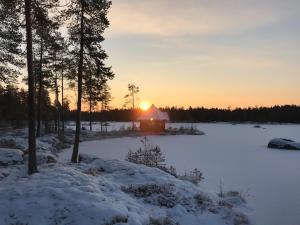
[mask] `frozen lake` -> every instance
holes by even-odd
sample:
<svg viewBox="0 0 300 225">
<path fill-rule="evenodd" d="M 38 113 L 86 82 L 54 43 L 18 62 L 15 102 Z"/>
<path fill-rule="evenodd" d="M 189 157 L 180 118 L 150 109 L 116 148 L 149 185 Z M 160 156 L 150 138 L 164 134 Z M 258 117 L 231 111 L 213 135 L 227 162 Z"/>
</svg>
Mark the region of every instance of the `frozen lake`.
<svg viewBox="0 0 300 225">
<path fill-rule="evenodd" d="M 266 147 L 270 139 L 277 137 L 288 138 L 300 141 L 300 125 L 261 125 L 266 129 L 258 128 L 254 128 L 254 124 L 233 125 L 229 124 L 215 123 L 207 124 L 201 123 L 196 126 L 207 134 L 203 136 L 153 136 L 149 137 L 151 142 L 160 146 L 166 157 L 167 163 L 176 167 L 178 172 L 182 172 L 189 171 L 194 168 L 199 168 L 204 174 L 205 180 L 201 185 L 209 188 L 213 192 L 218 192 L 220 181 L 222 181 L 224 190 L 234 189 L 245 193 L 248 204 L 253 210 L 252 216 L 256 221 L 257 225 L 300 225 L 300 151 L 271 150 Z M 140 138 L 120 138 L 80 143 L 80 152 L 90 153 L 105 158 L 115 158 L 124 160 L 125 156 L 129 149 L 134 150 L 141 146 L 140 142 Z M 72 150 L 68 150 L 61 156 L 69 158 Z M 114 124 L 115 128 L 126 124 L 119 123 Z M 172 126 L 178 126 L 178 124 L 172 124 Z"/>
</svg>

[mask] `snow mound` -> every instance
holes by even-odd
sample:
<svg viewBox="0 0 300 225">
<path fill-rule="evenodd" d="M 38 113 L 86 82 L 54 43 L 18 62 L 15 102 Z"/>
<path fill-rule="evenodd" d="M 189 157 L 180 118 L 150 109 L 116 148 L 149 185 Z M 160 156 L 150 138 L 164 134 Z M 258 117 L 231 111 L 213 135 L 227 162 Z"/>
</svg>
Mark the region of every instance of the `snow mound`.
<svg viewBox="0 0 300 225">
<path fill-rule="evenodd" d="M 268 145 L 268 148 L 282 149 L 293 150 L 300 150 L 300 143 L 296 142 L 292 140 L 281 138 L 275 138 L 270 141 Z"/>
<path fill-rule="evenodd" d="M 236 206 L 234 201 L 226 203 L 226 198 L 220 198 L 216 195 L 207 193 L 201 187 L 180 180 L 158 169 L 116 160 L 106 160 L 81 154 L 81 164 L 63 164 L 59 163 L 45 164 L 39 167 L 40 172 L 31 176 L 25 175 L 24 170 L 26 169 L 24 165 L 12 166 L 18 169 L 10 171 L 14 175 L 5 177 L 1 180 L 0 193 L 0 224 L 26 224 L 30 225 L 51 224 L 64 225 L 68 224 L 77 225 L 106 225 L 117 224 L 140 225 L 168 224 L 193 225 L 205 224 L 210 225 L 237 225 L 250 224 L 249 219 L 241 212 L 247 209 L 245 205 L 240 202 Z"/>
<path fill-rule="evenodd" d="M 36 147 L 38 151 L 43 152 L 48 152 L 57 153 L 62 149 L 70 147 L 70 142 L 71 142 L 70 138 L 66 137 L 63 139 L 61 139 L 57 137 L 50 134 L 37 138 L 36 143 Z M 18 149 L 24 152 L 26 152 L 28 148 L 28 139 L 26 131 L 20 132 L 20 130 L 16 130 L 18 131 L 14 131 L 3 134 L 0 137 L 0 148 L 7 148 Z"/>
<path fill-rule="evenodd" d="M 21 151 L 16 149 L 12 149 L 0 148 L 0 166 L 5 166 L 21 164 L 23 163 L 23 156 L 22 158 L 23 152 Z"/>
</svg>

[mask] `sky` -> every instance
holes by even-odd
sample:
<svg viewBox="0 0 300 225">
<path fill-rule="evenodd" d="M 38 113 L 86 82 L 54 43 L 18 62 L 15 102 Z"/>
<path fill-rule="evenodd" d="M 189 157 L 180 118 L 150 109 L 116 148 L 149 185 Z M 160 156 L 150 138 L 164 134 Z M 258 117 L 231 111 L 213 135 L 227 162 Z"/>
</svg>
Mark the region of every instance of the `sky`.
<svg viewBox="0 0 300 225">
<path fill-rule="evenodd" d="M 169 106 L 187 107 L 191 106 L 218 107 L 225 108 L 229 107 L 268 106 L 279 104 L 300 104 L 300 62 L 300 25 L 300 0 L 294 0 L 127 0 L 113 0 L 109 15 L 110 27 L 105 34 L 104 48 L 110 57 L 106 64 L 112 67 L 116 78 L 109 83 L 112 89 L 113 100 L 111 104 L 114 107 L 122 107 L 128 83 L 132 83 L 140 87 L 139 103 L 145 102 L 152 103 L 160 107 Z"/>
</svg>

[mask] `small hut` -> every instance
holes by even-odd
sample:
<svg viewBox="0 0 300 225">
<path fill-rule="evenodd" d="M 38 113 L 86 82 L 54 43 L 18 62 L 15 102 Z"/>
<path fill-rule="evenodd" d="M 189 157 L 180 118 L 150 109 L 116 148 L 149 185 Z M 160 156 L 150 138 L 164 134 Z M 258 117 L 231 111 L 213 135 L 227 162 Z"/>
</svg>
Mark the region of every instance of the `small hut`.
<svg viewBox="0 0 300 225">
<path fill-rule="evenodd" d="M 149 109 L 143 112 L 138 119 L 138 120 L 140 123 L 140 131 L 143 132 L 151 132 L 157 133 L 166 131 L 165 130 L 165 123 L 170 120 L 168 115 L 166 112 L 162 112 L 157 108 L 153 105 L 149 108 Z"/>
</svg>

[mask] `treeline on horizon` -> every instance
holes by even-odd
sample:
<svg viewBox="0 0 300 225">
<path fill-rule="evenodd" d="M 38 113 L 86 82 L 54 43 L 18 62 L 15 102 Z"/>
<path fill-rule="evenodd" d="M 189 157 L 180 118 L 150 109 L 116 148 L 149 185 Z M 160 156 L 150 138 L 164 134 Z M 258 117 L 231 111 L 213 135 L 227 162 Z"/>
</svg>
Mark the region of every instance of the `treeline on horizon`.
<svg viewBox="0 0 300 225">
<path fill-rule="evenodd" d="M 300 106 L 294 105 L 282 105 L 284 106 L 262 107 L 254 107 L 230 109 L 209 108 L 199 107 L 192 108 L 174 107 L 161 108 L 162 111 L 168 112 L 171 121 L 176 122 L 253 122 L 266 123 L 270 122 L 281 123 L 300 123 Z M 26 126 L 27 115 L 27 91 L 11 86 L 5 89 L 0 87 L 0 124 L 5 125 L 9 125 L 15 127 L 19 127 Z M 128 122 L 132 120 L 132 109 L 111 109 L 109 110 L 103 110 L 100 112 L 93 112 L 91 117 L 92 121 L 107 121 Z M 49 92 L 44 92 L 43 97 L 42 114 L 43 122 L 55 125 L 57 120 L 57 113 L 56 106 L 50 102 Z M 76 111 L 69 108 L 69 102 L 65 101 L 62 108 L 65 121 L 74 121 L 76 117 Z M 86 111 L 82 111 L 82 120 L 86 121 L 90 121 L 90 112 Z M 143 111 L 137 108 L 134 113 L 136 119 Z"/>
<path fill-rule="evenodd" d="M 183 108 L 173 107 L 161 108 L 161 110 L 168 113 L 172 122 L 253 122 L 266 123 L 270 122 L 279 123 L 300 123 L 300 106 L 294 105 L 282 105 L 284 106 L 262 107 L 254 107 L 230 109 L 208 108 L 201 107 L 197 107 L 193 108 L 191 107 L 187 109 Z M 94 112 L 93 117 L 94 121 L 99 121 L 103 120 L 106 121 L 129 122 L 131 119 L 131 109 L 111 109 L 111 110 L 100 112 Z M 88 120 L 89 116 L 88 112 L 83 112 L 82 116 L 83 120 Z M 136 119 L 142 112 L 141 110 L 137 109 L 135 112 Z M 71 111 L 70 116 L 74 118 L 75 112 Z"/>
</svg>

